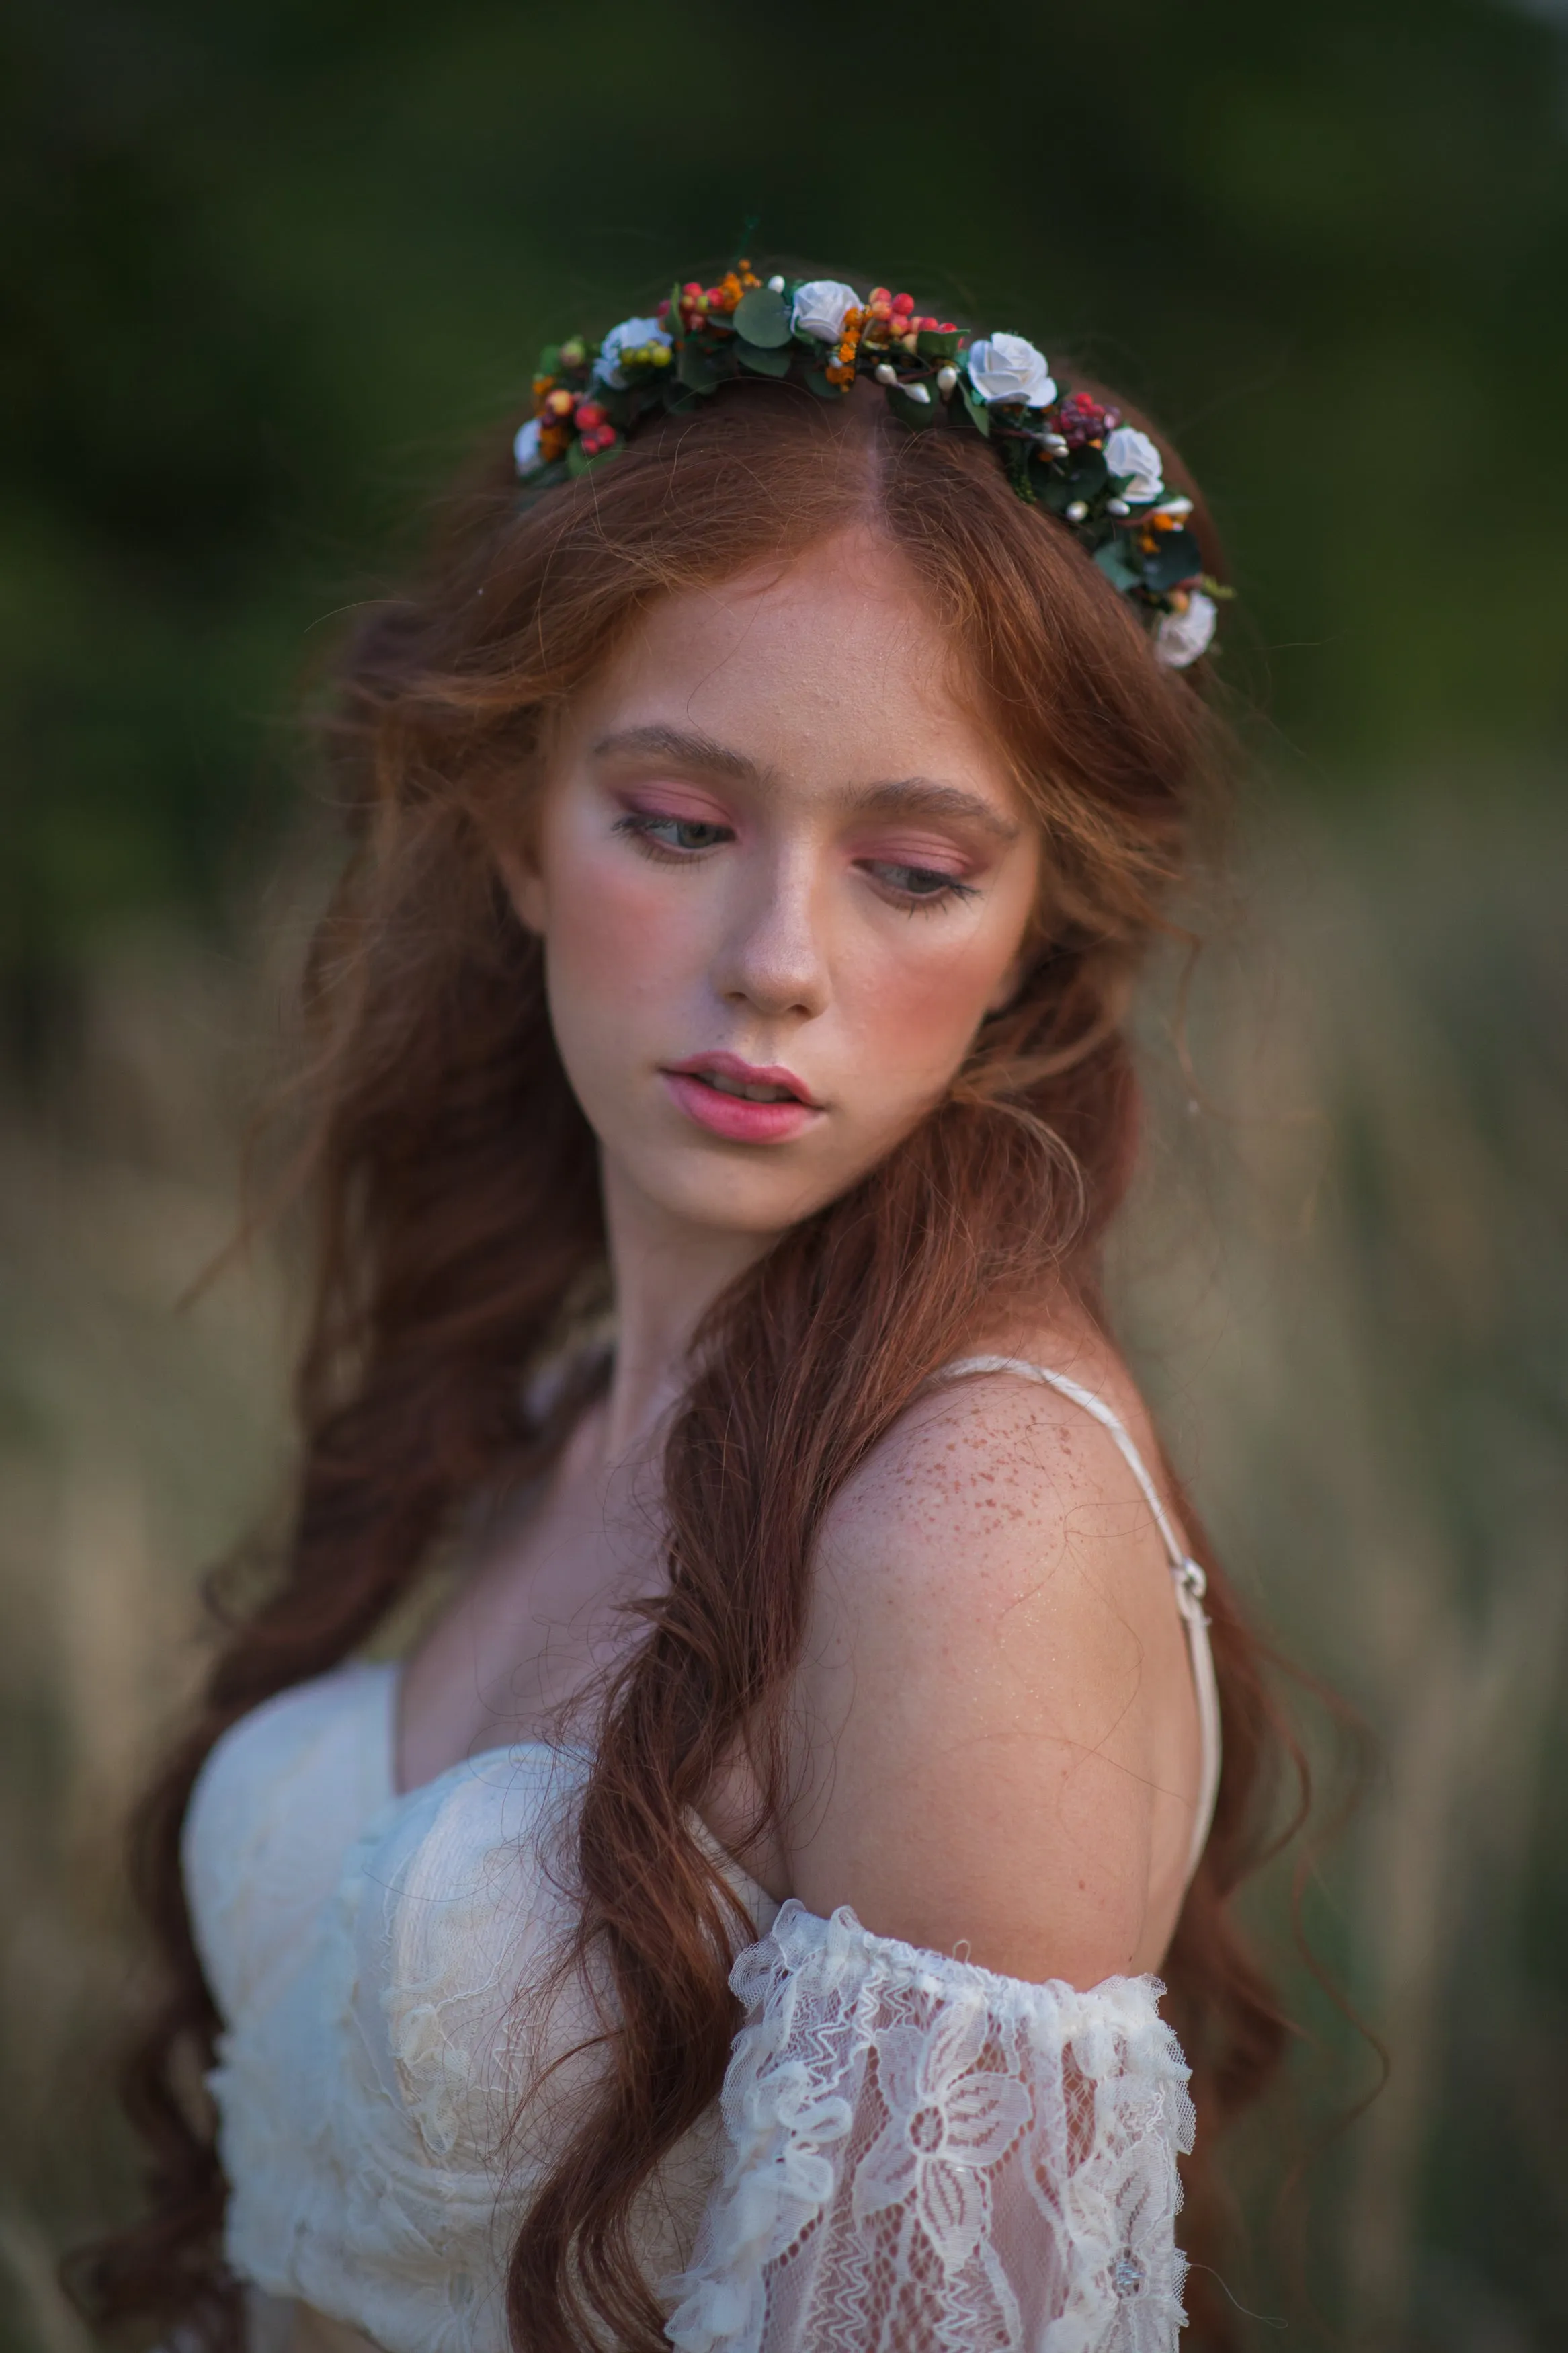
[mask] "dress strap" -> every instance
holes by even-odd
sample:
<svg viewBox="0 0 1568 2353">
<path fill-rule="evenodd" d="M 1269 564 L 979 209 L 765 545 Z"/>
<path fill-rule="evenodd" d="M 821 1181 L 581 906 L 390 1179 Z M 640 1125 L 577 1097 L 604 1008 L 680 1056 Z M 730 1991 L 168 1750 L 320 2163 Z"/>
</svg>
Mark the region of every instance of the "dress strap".
<svg viewBox="0 0 1568 2353">
<path fill-rule="evenodd" d="M 1218 1696 L 1204 1602 L 1207 1580 L 1203 1567 L 1185 1552 L 1144 1461 L 1120 1417 L 1096 1395 L 1065 1375 L 1032 1362 L 1005 1356 L 981 1355 L 954 1360 L 938 1370 L 932 1381 L 944 1381 L 969 1376 L 1007 1374 L 1053 1388 L 1081 1409 L 1108 1431 L 1134 1477 L 1166 1547 L 1177 1606 L 1184 1620 L 1200 1725 L 1201 1781 L 1187 1866 L 1189 1883 L 1198 1864 L 1211 1827 L 1221 1767 L 1221 1737 Z"/>
</svg>

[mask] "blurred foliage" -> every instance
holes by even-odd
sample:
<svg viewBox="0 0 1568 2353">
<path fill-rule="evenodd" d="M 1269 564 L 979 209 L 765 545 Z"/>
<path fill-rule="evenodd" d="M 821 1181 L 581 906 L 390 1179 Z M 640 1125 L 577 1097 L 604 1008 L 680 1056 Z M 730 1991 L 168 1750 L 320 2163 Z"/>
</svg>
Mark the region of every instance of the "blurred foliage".
<svg viewBox="0 0 1568 2353">
<path fill-rule="evenodd" d="M 510 414 L 546 331 L 608 324 L 686 267 L 723 257 L 755 215 L 759 247 L 891 280 L 1096 362 L 1172 426 L 1213 491 L 1246 597 L 1226 669 L 1263 701 L 1308 775 L 1349 779 L 1475 751 L 1539 756 L 1564 733 L 1557 579 L 1568 477 L 1568 206 L 1561 26 L 1494 0 L 1229 0 L 1080 8 L 688 0 L 548 10 L 532 0 L 11 0 L 0 76 L 6 328 L 0 370 L 0 699 L 5 790 L 0 941 L 15 975 L 56 965 L 109 913 L 173 900 L 212 905 L 238 870 L 266 859 L 294 765 L 289 717 L 324 617 L 380 584 L 456 450 Z"/>
</svg>

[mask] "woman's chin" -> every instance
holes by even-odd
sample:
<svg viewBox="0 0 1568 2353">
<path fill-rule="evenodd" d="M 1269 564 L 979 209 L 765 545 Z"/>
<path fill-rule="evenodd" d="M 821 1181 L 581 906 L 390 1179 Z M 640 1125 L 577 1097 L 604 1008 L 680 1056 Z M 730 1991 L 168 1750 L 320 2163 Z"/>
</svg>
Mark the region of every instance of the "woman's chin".
<svg viewBox="0 0 1568 2353">
<path fill-rule="evenodd" d="M 862 1169 L 837 1171 L 803 1165 L 786 1145 L 763 1146 L 729 1144 L 716 1138 L 656 1149 L 645 1145 L 619 1153 L 606 1147 L 605 1164 L 607 1185 L 619 1192 L 626 1184 L 658 1216 L 695 1234 L 751 1237 L 763 1245 L 814 1214 L 854 1185 Z"/>
</svg>

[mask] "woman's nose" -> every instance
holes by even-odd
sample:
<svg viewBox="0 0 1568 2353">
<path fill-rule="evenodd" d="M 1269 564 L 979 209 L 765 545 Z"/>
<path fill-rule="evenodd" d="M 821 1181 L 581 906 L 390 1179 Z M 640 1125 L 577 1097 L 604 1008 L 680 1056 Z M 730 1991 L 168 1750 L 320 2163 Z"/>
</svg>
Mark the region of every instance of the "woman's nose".
<svg viewBox="0 0 1568 2353">
<path fill-rule="evenodd" d="M 829 995 L 826 965 L 814 908 L 810 877 L 802 872 L 782 872 L 775 867 L 742 895 L 716 958 L 712 978 L 719 994 L 729 1002 L 746 1003 L 771 1018 L 789 1015 L 809 1018 L 824 1010 Z"/>
</svg>

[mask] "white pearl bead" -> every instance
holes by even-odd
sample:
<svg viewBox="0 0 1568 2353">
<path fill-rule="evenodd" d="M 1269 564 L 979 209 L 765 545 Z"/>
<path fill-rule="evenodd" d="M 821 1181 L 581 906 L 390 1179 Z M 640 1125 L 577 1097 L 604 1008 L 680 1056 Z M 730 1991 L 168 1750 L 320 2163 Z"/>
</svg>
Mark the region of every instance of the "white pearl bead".
<svg viewBox="0 0 1568 2353">
<path fill-rule="evenodd" d="M 885 362 L 878 364 L 875 370 L 876 380 L 886 385 L 892 385 L 898 383 L 897 371 L 889 364 Z"/>
<path fill-rule="evenodd" d="M 950 396 L 956 386 L 958 379 L 956 369 L 951 365 L 944 365 L 940 369 L 936 379 L 939 392 L 944 398 Z"/>
<path fill-rule="evenodd" d="M 785 280 L 782 275 L 775 275 L 767 280 L 767 290 L 780 295 L 784 290 Z"/>
<path fill-rule="evenodd" d="M 1087 503 L 1080 499 L 1069 503 L 1066 510 L 1067 520 L 1073 522 L 1080 522 L 1088 518 L 1089 509 Z"/>
</svg>

